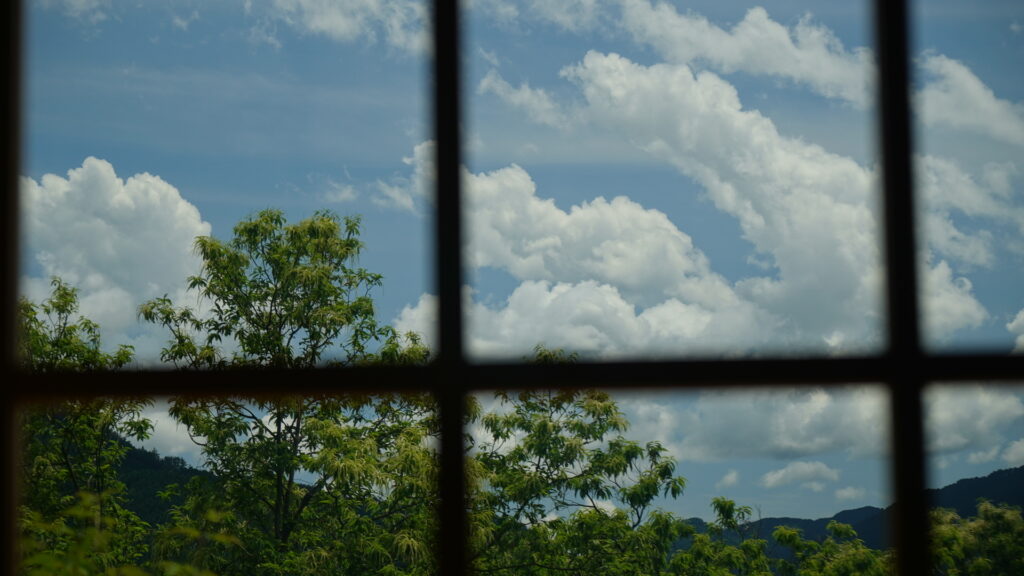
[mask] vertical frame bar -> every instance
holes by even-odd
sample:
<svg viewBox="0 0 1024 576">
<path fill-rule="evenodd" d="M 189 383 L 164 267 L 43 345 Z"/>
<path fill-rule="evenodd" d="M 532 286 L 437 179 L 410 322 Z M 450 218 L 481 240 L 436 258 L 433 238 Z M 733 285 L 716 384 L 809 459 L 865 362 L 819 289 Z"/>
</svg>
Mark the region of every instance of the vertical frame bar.
<svg viewBox="0 0 1024 576">
<path fill-rule="evenodd" d="M 15 470 L 18 456 L 16 447 L 17 429 L 15 402 L 20 381 L 17 371 L 16 323 L 18 288 L 18 244 L 20 219 L 18 177 L 21 164 L 21 117 L 23 89 L 22 64 L 22 2 L 18 0 L 3 2 L 4 36 L 3 76 L 7 79 L 7 91 L 3 109 L 4 178 L 2 215 L 3 253 L 3 273 L 0 301 L 0 373 L 7 384 L 3 406 L 3 429 L 0 433 L 6 470 L 0 485 L 2 489 L 0 513 L 3 517 L 4 557 L 1 566 L 8 566 L 8 573 L 15 573 L 17 563 L 16 494 Z"/>
<path fill-rule="evenodd" d="M 463 352 L 462 307 L 462 240 L 460 167 L 461 161 L 460 133 L 461 103 L 459 4 L 458 0 L 435 0 L 433 24 L 434 70 L 434 114 L 437 161 L 436 271 L 440 304 L 438 341 L 439 345 L 438 369 L 433 384 L 440 411 L 441 427 L 439 538 L 439 575 L 467 574 L 468 524 L 466 510 L 463 437 L 465 364 Z"/>
<path fill-rule="evenodd" d="M 908 370 L 914 374 L 922 359 L 919 334 L 917 257 L 914 218 L 912 139 L 909 103 L 909 31 L 907 0 L 876 0 L 874 5 L 879 87 L 879 135 L 882 156 L 885 238 L 887 311 L 889 344 L 887 374 L 891 398 L 893 481 L 896 504 L 893 534 L 897 552 L 896 565 L 899 574 L 929 573 L 929 547 L 923 438 L 922 381 L 916 376 L 897 382 L 898 369 Z"/>
</svg>

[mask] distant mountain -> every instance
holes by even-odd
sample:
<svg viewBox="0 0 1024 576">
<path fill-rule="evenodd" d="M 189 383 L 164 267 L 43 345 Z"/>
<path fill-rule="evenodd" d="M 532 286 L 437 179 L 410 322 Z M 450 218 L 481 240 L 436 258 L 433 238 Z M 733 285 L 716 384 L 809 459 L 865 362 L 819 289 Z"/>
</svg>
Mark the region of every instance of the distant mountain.
<svg viewBox="0 0 1024 576">
<path fill-rule="evenodd" d="M 119 474 L 120 480 L 126 485 L 128 501 L 126 507 L 136 513 L 143 520 L 154 526 L 169 521 L 169 511 L 172 506 L 183 503 L 183 495 L 179 494 L 166 501 L 157 496 L 158 492 L 163 491 L 171 484 L 176 484 L 183 488 L 190 479 L 196 476 L 210 476 L 210 473 L 190 466 L 180 457 L 162 457 L 156 452 L 138 448 L 130 447 L 122 463 Z"/>
<path fill-rule="evenodd" d="M 827 536 L 826 525 L 833 520 L 851 525 L 867 546 L 876 549 L 891 548 L 888 532 L 893 505 L 884 509 L 868 506 L 849 510 L 844 510 L 831 517 L 813 520 L 793 518 L 764 518 L 751 523 L 747 530 L 748 535 L 768 540 L 770 552 L 776 556 L 784 555 L 784 550 L 773 547 L 771 534 L 777 526 L 787 526 L 800 529 L 805 538 L 818 541 L 824 540 Z M 964 479 L 940 489 L 928 489 L 926 493 L 931 506 L 954 509 L 961 517 L 975 516 L 978 499 L 985 499 L 997 504 L 1006 504 L 1024 508 L 1024 466 L 1015 468 L 996 471 L 984 477 Z M 690 522 L 701 532 L 705 522 L 693 518 Z"/>
</svg>

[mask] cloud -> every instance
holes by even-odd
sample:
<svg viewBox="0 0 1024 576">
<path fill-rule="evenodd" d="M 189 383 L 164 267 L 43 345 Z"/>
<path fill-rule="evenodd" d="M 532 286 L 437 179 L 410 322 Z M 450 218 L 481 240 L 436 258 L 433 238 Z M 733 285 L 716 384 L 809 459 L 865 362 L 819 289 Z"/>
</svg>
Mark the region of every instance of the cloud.
<svg viewBox="0 0 1024 576">
<path fill-rule="evenodd" d="M 835 495 L 838 500 L 859 500 L 864 498 L 865 494 L 865 490 L 860 487 L 849 486 L 835 490 Z"/>
<path fill-rule="evenodd" d="M 419 54 L 428 51 L 430 44 L 427 29 L 428 16 L 426 2 L 414 0 L 274 0 L 267 13 L 269 17 L 279 19 L 303 32 L 325 36 L 338 42 L 351 43 L 360 40 L 374 44 L 380 37 L 389 46 L 407 54 Z"/>
<path fill-rule="evenodd" d="M 1012 321 L 1006 324 L 1006 329 L 1016 336 L 1013 352 L 1020 353 L 1024 352 L 1024 309 L 1021 309 Z"/>
<path fill-rule="evenodd" d="M 929 126 L 942 126 L 977 133 L 1015 146 L 1024 146 L 1024 107 L 996 97 L 992 90 L 987 86 L 963 63 L 939 54 L 927 53 L 919 60 L 919 66 L 928 76 L 930 80 L 916 96 L 916 108 L 923 123 Z"/>
<path fill-rule="evenodd" d="M 874 71 L 872 52 L 866 48 L 846 49 L 838 38 L 826 27 L 814 23 L 810 15 L 805 15 L 790 29 L 771 19 L 763 7 L 751 8 L 740 22 L 729 31 L 718 27 L 702 16 L 690 13 L 681 14 L 669 3 L 652 4 L 646 0 L 622 0 L 622 23 L 637 43 L 650 46 L 669 62 L 678 64 L 705 63 L 724 73 L 741 72 L 749 74 L 781 77 L 804 85 L 829 98 L 838 98 L 860 107 L 869 105 Z"/>
<path fill-rule="evenodd" d="M 413 155 L 402 159 L 402 163 L 412 167 L 412 173 L 410 177 L 394 176 L 387 182 L 379 180 L 376 184 L 371 200 L 381 206 L 414 213 L 418 213 L 423 202 L 432 200 L 436 179 L 436 144 L 433 140 L 422 142 L 414 147 Z"/>
<path fill-rule="evenodd" d="M 886 395 L 881 388 L 858 387 L 842 390 L 812 389 L 796 389 L 780 391 L 703 392 L 694 404 L 681 407 L 669 405 L 662 408 L 672 415 L 676 437 L 672 438 L 678 459 L 696 461 L 719 461 L 737 458 L 760 458 L 793 459 L 833 452 L 846 452 L 848 456 L 857 458 L 880 455 L 887 445 L 888 416 Z"/>
<path fill-rule="evenodd" d="M 1024 465 L 1024 438 L 1012 442 L 1004 451 L 1001 458 L 1011 466 L 1019 466 Z"/>
<path fill-rule="evenodd" d="M 739 474 L 737 470 L 731 469 L 715 484 L 715 488 L 720 490 L 720 489 L 734 486 L 738 484 L 739 480 Z"/>
<path fill-rule="evenodd" d="M 985 452 L 1004 441 L 1009 427 L 1024 418 L 1024 403 L 1019 392 L 1012 389 L 974 384 L 975 385 L 938 386 L 928 389 L 924 397 L 925 405 L 925 427 L 928 451 L 940 455 L 964 451 Z"/>
<path fill-rule="evenodd" d="M 820 347 L 824 338 L 839 334 L 841 340 L 868 347 L 879 338 L 880 280 L 881 272 L 876 219 L 871 193 L 876 187 L 875 172 L 809 143 L 781 135 L 771 120 L 756 111 L 744 110 L 734 87 L 709 71 L 696 74 L 688 67 L 672 65 L 640 66 L 618 55 L 589 52 L 580 64 L 564 69 L 563 75 L 578 85 L 586 101 L 585 118 L 637 144 L 655 157 L 670 163 L 704 187 L 717 208 L 739 220 L 743 236 L 772 267 L 776 275 L 745 279 L 736 286 L 738 293 L 790 322 L 789 331 L 799 336 L 806 345 Z"/>
<path fill-rule="evenodd" d="M 107 11 L 111 8 L 111 0 L 42 0 L 41 3 L 44 7 L 49 8 L 57 7 L 63 11 L 66 16 L 83 23 L 93 25 L 98 24 L 108 19 L 108 15 Z"/>
<path fill-rule="evenodd" d="M 201 466 L 203 462 L 200 447 L 191 440 L 186 427 L 182 426 L 168 413 L 169 405 L 168 399 L 158 398 L 150 407 L 143 411 L 143 417 L 148 418 L 152 423 L 154 428 L 149 438 L 134 443 L 138 446 L 150 450 L 154 450 L 164 457 L 174 456 L 183 458 L 190 466 Z"/>
<path fill-rule="evenodd" d="M 789 464 L 783 468 L 766 473 L 761 477 L 761 485 L 767 488 L 776 488 L 790 484 L 799 483 L 804 487 L 816 492 L 824 490 L 824 482 L 835 482 L 839 480 L 839 471 L 831 468 L 819 461 L 798 461 Z"/>
<path fill-rule="evenodd" d="M 506 104 L 522 110 L 535 122 L 558 128 L 567 128 L 570 124 L 570 120 L 562 110 L 543 89 L 535 89 L 524 83 L 517 88 L 505 81 L 496 70 L 491 69 L 480 82 L 477 89 L 478 94 L 494 94 Z"/>
<path fill-rule="evenodd" d="M 922 296 L 924 336 L 929 343 L 935 345 L 947 340 L 958 330 L 969 327 L 979 327 L 988 317 L 988 313 L 972 294 L 973 286 L 970 280 L 965 277 L 956 277 L 947 261 L 943 260 L 925 270 L 922 280 L 924 290 Z"/>
<path fill-rule="evenodd" d="M 967 460 L 969 463 L 974 464 L 986 463 L 995 459 L 999 455 L 1000 447 L 998 444 L 987 450 L 973 452 L 968 455 Z"/>
<path fill-rule="evenodd" d="M 37 301 L 48 295 L 48 277 L 58 276 L 79 289 L 82 314 L 99 323 L 107 345 L 136 342 L 140 356 L 149 353 L 153 358 L 163 337 L 147 326 L 139 326 L 135 310 L 144 300 L 168 294 L 180 301 L 187 276 L 198 272 L 200 263 L 192 249 L 195 236 L 210 235 L 210 225 L 202 219 L 197 208 L 184 199 L 176 188 L 157 176 L 143 172 L 122 180 L 109 162 L 89 156 L 80 167 L 68 171 L 66 178 L 48 173 L 38 181 L 24 177 L 20 180 L 26 243 L 24 250 L 30 276 L 23 280 L 23 292 Z"/>
<path fill-rule="evenodd" d="M 1024 29 L 1016 20 L 1010 24 L 1009 28 L 1012 33 L 1016 34 L 1020 34 Z"/>
<path fill-rule="evenodd" d="M 185 17 L 174 15 L 171 22 L 172 26 L 186 33 L 191 23 L 200 19 L 198 11 L 193 10 L 189 16 Z"/>
</svg>

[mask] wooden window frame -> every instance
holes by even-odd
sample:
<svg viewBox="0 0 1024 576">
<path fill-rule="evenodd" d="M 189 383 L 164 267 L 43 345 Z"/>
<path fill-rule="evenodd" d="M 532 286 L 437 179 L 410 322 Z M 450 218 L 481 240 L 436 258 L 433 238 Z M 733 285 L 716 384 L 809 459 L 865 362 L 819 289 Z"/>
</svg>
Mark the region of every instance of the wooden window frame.
<svg viewBox="0 0 1024 576">
<path fill-rule="evenodd" d="M 882 169 L 886 274 L 887 350 L 877 355 L 849 358 L 634 361 L 566 365 L 472 364 L 465 358 L 462 300 L 461 141 L 462 95 L 460 10 L 458 0 L 434 0 L 433 114 L 438 166 L 435 269 L 440 306 L 437 359 L 428 366 L 328 369 L 284 373 L 239 371 L 183 374 L 172 371 L 123 371 L 97 378 L 80 374 L 30 375 L 19 370 L 15 356 L 15 326 L 19 271 L 18 179 L 21 168 L 23 69 L 23 3 L 5 2 L 6 49 L 3 64 L 9 87 L 4 109 L 4 176 L 6 183 L 2 219 L 4 242 L 0 315 L 3 381 L 6 385 L 4 432 L 6 493 L 3 503 L 9 533 L 3 548 L 12 574 L 17 563 L 15 469 L 18 459 L 16 417 L 17 406 L 28 401 L 69 396 L 281 393 L 277 382 L 289 381 L 288 393 L 405 390 L 429 391 L 439 399 L 442 420 L 440 538 L 440 574 L 469 574 L 464 488 L 463 413 L 468 393 L 499 388 L 580 388 L 690 390 L 712 387 L 838 386 L 852 383 L 884 385 L 891 399 L 891 480 L 896 507 L 892 529 L 899 574 L 928 574 L 926 477 L 922 401 L 924 386 L 969 381 L 1003 383 L 1024 380 L 1024 357 L 978 353 L 926 354 L 921 347 L 914 219 L 910 96 L 908 7 L 906 0 L 874 0 L 873 5 L 878 74 L 877 131 Z"/>
</svg>

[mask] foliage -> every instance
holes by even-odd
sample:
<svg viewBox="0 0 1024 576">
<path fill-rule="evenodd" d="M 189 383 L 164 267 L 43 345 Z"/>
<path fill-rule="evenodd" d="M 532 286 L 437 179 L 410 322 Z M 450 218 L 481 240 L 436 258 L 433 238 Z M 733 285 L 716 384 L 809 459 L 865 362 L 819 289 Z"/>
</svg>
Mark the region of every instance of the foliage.
<svg viewBox="0 0 1024 576">
<path fill-rule="evenodd" d="M 544 574 L 554 571 L 580 572 L 589 568 L 623 564 L 622 575 L 651 564 L 660 565 L 673 541 L 687 530 L 681 521 L 666 513 L 647 515 L 655 499 L 660 496 L 680 497 L 686 480 L 675 475 L 675 465 L 657 441 L 641 445 L 620 435 L 629 425 L 607 393 L 592 391 L 545 392 L 496 393 L 500 409 L 484 414 L 479 423 L 484 440 L 474 447 L 470 470 L 473 532 L 471 545 L 476 569 L 481 572 L 515 574 Z"/>
<path fill-rule="evenodd" d="M 1020 509 L 1007 506 L 998 506 L 983 500 L 977 504 L 977 516 L 972 518 L 961 518 L 956 512 L 946 509 L 936 509 L 931 512 L 932 534 L 932 555 L 936 574 L 954 576 L 980 576 L 1014 574 L 1024 574 L 1024 522 Z"/>
<path fill-rule="evenodd" d="M 94 321 L 77 316 L 79 308 L 77 289 L 56 278 L 51 279 L 52 292 L 50 296 L 40 304 L 35 304 L 23 297 L 18 300 L 18 354 L 24 367 L 33 372 L 68 371 L 93 371 L 120 368 L 132 361 L 133 351 L 131 346 L 122 345 L 112 354 L 102 352 L 99 327 Z"/>
<path fill-rule="evenodd" d="M 192 484 L 185 505 L 175 511 L 178 527 L 201 528 L 198 521 L 217 508 L 232 512 L 223 520 L 243 543 L 247 554 L 214 559 L 203 558 L 204 564 L 219 572 L 227 570 L 256 574 L 377 573 L 385 568 L 392 574 L 424 574 L 430 571 L 436 499 L 436 458 L 431 446 L 438 432 L 432 400 L 424 396 L 381 396 L 376 397 L 243 399 L 174 399 L 171 412 L 200 445 L 208 469 L 213 475 L 209 482 Z"/>
<path fill-rule="evenodd" d="M 200 274 L 188 278 L 189 289 L 196 291 L 210 309 L 201 313 L 186 307 L 177 308 L 167 295 L 147 302 L 139 307 L 139 317 L 164 326 L 171 332 L 171 339 L 160 355 L 163 361 L 190 368 L 220 368 L 230 366 L 254 366 L 288 368 L 310 368 L 327 360 L 345 364 L 372 359 L 372 346 L 383 340 L 382 355 L 402 351 L 401 338 L 392 330 L 377 325 L 370 290 L 381 285 L 382 277 L 354 265 L 363 247 L 359 240 L 360 220 L 356 217 L 341 218 L 328 211 L 320 211 L 296 224 L 288 225 L 281 210 L 264 210 L 235 226 L 233 239 L 227 243 L 205 235 L 196 239 L 195 250 L 204 262 Z M 237 348 L 229 359 L 219 346 L 230 341 Z M 417 359 L 423 356 L 421 344 L 411 341 Z M 340 346 L 341 357 L 332 349 Z"/>
</svg>

